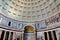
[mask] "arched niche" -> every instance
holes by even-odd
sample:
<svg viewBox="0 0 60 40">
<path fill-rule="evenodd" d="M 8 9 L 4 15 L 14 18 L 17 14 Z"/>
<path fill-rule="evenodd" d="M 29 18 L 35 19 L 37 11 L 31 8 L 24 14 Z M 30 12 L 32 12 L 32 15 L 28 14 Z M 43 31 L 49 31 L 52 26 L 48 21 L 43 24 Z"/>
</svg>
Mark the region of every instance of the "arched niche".
<svg viewBox="0 0 60 40">
<path fill-rule="evenodd" d="M 34 32 L 34 27 L 30 25 L 26 25 L 28 26 L 25 26 L 24 31 L 25 32 Z"/>
</svg>

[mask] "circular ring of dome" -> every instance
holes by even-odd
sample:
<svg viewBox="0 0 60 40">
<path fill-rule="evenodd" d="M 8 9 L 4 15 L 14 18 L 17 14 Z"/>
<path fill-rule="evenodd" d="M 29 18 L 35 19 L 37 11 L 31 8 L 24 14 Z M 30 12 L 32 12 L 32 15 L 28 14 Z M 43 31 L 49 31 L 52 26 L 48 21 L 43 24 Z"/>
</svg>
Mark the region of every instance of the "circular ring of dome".
<svg viewBox="0 0 60 40">
<path fill-rule="evenodd" d="M 42 3 L 40 4 L 41 1 L 39 0 L 38 1 L 35 0 L 35 1 L 34 0 L 7 0 L 6 2 L 5 0 L 1 0 L 1 3 L 0 4 L 2 5 L 2 10 L 4 10 L 5 13 L 4 14 L 8 14 L 10 18 L 11 17 L 11 18 L 14 18 L 14 19 L 22 21 L 21 20 L 24 20 L 24 21 L 33 21 L 34 19 L 35 21 L 40 21 L 41 19 L 44 19 L 52 15 L 50 12 L 51 12 L 51 10 L 54 10 L 56 8 L 48 10 L 47 13 L 45 12 L 46 11 L 45 8 L 48 9 L 49 7 L 48 7 L 52 3 L 53 4 L 52 2 L 47 5 L 47 7 L 46 6 L 44 7 L 44 4 L 48 3 L 46 1 L 42 1 Z M 28 5 L 25 5 L 25 3 Z M 4 6 L 4 4 L 6 5 Z M 44 16 L 47 16 L 47 17 Z M 19 3 L 21 3 L 19 4 Z M 32 6 L 32 5 L 34 5 Z M 32 1 L 32 2 L 31 2 Z M 34 1 L 34 2 L 33 1 Z M 54 1 L 53 1 L 54 2 Z M 33 3 L 32 2 L 33 2 Z M 1 4 L 2 3 L 2 4 Z M 38 5 L 37 4 L 38 4 Z M 9 14 L 8 13 L 9 13 Z M 54 13 L 55 14 L 55 13 Z M 48 15 L 47 15 L 48 14 Z M 7 16 L 7 15 L 6 15 Z M 12 16 L 12 17 L 11 16 Z M 19 18 L 20 17 L 20 18 Z"/>
</svg>

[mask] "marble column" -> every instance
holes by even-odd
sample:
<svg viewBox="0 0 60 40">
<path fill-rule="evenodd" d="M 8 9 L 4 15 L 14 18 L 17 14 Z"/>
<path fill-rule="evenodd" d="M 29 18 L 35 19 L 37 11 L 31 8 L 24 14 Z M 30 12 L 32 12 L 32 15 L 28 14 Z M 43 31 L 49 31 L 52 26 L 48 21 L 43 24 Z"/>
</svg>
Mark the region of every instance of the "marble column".
<svg viewBox="0 0 60 40">
<path fill-rule="evenodd" d="M 60 34 L 59 36 L 60 30 L 58 31 L 56 31 L 57 40 L 60 40 Z"/>
<path fill-rule="evenodd" d="M 14 35 L 12 31 L 10 35 L 10 40 L 14 40 Z"/>
<path fill-rule="evenodd" d="M 24 31 L 22 31 L 21 36 L 22 40 L 24 40 Z"/>
<path fill-rule="evenodd" d="M 10 33 L 9 31 L 9 36 L 8 40 L 10 40 L 11 31 Z"/>
<path fill-rule="evenodd" d="M 52 36 L 53 40 L 54 40 L 53 32 L 51 31 Z"/>
</svg>

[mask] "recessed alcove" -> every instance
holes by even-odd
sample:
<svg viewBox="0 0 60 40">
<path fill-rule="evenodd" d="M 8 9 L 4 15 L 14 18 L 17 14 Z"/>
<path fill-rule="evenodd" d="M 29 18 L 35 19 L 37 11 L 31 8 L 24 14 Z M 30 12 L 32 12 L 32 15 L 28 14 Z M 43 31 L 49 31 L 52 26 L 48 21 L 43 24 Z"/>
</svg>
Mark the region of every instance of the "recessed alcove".
<svg viewBox="0 0 60 40">
<path fill-rule="evenodd" d="M 29 26 L 25 26 L 24 31 L 25 32 L 34 32 L 34 28 L 32 26 L 28 25 Z"/>
<path fill-rule="evenodd" d="M 35 37 L 34 28 L 33 26 L 27 25 L 26 27 L 25 25 L 24 31 L 24 35 L 23 39 L 26 40 L 34 40 L 36 39 L 32 37 Z"/>
</svg>

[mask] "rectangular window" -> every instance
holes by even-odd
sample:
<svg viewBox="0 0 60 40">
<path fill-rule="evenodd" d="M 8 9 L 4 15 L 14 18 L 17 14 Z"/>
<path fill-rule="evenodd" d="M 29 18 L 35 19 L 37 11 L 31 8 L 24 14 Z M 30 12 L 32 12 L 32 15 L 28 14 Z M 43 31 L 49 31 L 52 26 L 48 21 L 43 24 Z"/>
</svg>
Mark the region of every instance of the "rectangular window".
<svg viewBox="0 0 60 40">
<path fill-rule="evenodd" d="M 19 23 L 17 28 L 21 28 Z"/>
<path fill-rule="evenodd" d="M 10 23 L 9 21 L 8 26 L 11 26 L 11 22 Z"/>
<path fill-rule="evenodd" d="M 0 18 L 0 24 L 2 22 L 2 18 Z"/>
</svg>

